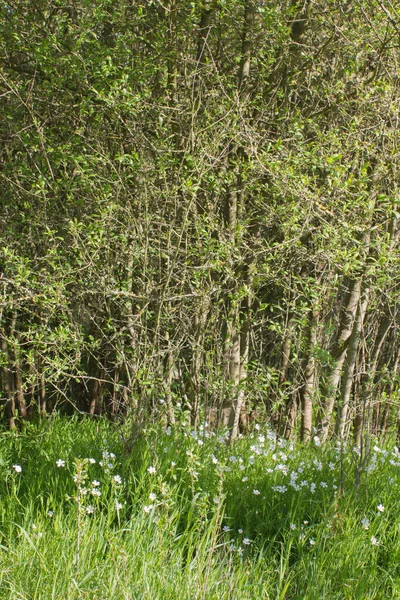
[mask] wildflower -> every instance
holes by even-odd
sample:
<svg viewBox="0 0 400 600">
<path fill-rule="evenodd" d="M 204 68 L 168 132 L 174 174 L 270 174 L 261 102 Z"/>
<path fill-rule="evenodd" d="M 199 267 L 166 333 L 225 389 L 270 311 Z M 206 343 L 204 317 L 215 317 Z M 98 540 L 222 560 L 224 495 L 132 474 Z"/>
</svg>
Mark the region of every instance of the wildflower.
<svg viewBox="0 0 400 600">
<path fill-rule="evenodd" d="M 117 511 L 121 510 L 123 507 L 122 503 L 121 503 L 116 500 L 115 504 L 116 506 Z"/>
<path fill-rule="evenodd" d="M 86 508 L 86 513 L 89 514 L 93 514 L 95 510 L 93 506 L 92 505 L 88 505 Z"/>
<path fill-rule="evenodd" d="M 316 447 L 319 447 L 321 445 L 321 441 L 318 436 L 314 436 L 313 440 Z"/>
<path fill-rule="evenodd" d="M 151 505 L 144 506 L 143 508 L 144 512 L 148 514 L 149 513 L 151 512 L 154 507 L 155 506 L 151 504 Z"/>
<path fill-rule="evenodd" d="M 93 488 L 91 491 L 92 496 L 95 496 L 100 497 L 101 495 L 101 491 L 97 488 Z"/>
<path fill-rule="evenodd" d="M 334 470 L 335 466 L 333 462 L 329 462 L 328 466 L 329 470 L 332 470 L 330 471 Z"/>
<path fill-rule="evenodd" d="M 22 467 L 20 465 L 16 464 L 12 466 L 15 471 L 15 472 L 20 473 L 22 471 Z"/>
<path fill-rule="evenodd" d="M 327 488 L 328 486 L 326 482 L 321 482 L 320 485 L 322 488 Z"/>
<path fill-rule="evenodd" d="M 297 525 L 295 523 L 291 523 L 290 525 L 290 529 L 293 531 L 297 529 Z"/>
<path fill-rule="evenodd" d="M 361 519 L 361 522 L 363 529 L 368 530 L 370 525 L 370 521 L 366 518 L 362 518 L 364 519 Z"/>
<path fill-rule="evenodd" d="M 61 459 L 58 459 L 56 462 L 56 466 L 59 468 L 64 467 L 65 465 L 65 461 Z"/>
<path fill-rule="evenodd" d="M 98 487 L 100 486 L 100 482 L 96 480 L 95 479 L 92 483 L 93 488 L 94 487 Z"/>
<path fill-rule="evenodd" d="M 97 461 L 93 458 L 89 458 L 88 461 L 90 464 L 95 464 L 96 462 Z"/>
<path fill-rule="evenodd" d="M 374 536 L 372 536 L 371 539 L 371 543 L 374 547 L 375 546 L 379 545 L 379 543 L 376 537 Z"/>
<path fill-rule="evenodd" d="M 243 554 L 243 550 L 240 546 L 237 550 L 237 552 L 240 556 L 241 555 Z"/>
<path fill-rule="evenodd" d="M 218 460 L 213 454 L 212 458 L 212 462 L 213 464 L 217 464 L 218 462 Z"/>
<path fill-rule="evenodd" d="M 385 509 L 383 505 L 381 504 L 380 503 L 377 507 L 377 510 L 380 512 L 377 514 L 382 513 L 383 513 Z"/>
<path fill-rule="evenodd" d="M 243 529 L 238 529 L 238 533 L 241 534 L 243 534 Z"/>
<path fill-rule="evenodd" d="M 313 495 L 315 493 L 316 485 L 316 484 L 312 482 L 310 485 L 310 491 Z"/>
<path fill-rule="evenodd" d="M 150 466 L 147 470 L 150 475 L 151 473 L 151 475 L 156 473 L 156 468 L 154 466 Z"/>
<path fill-rule="evenodd" d="M 176 462 L 172 461 L 171 463 L 171 467 L 174 468 L 176 466 Z"/>
<path fill-rule="evenodd" d="M 242 478 L 242 482 L 244 482 L 248 481 L 248 477 L 246 476 Z"/>
<path fill-rule="evenodd" d="M 155 501 L 156 499 L 156 494 L 154 493 L 150 493 L 149 498 L 151 501 Z"/>
<path fill-rule="evenodd" d="M 113 477 L 113 481 L 117 484 L 121 484 L 122 482 L 122 480 L 120 476 L 118 475 L 116 475 Z"/>
<path fill-rule="evenodd" d="M 250 539 L 245 537 L 244 539 L 243 537 L 242 544 L 245 545 L 249 545 L 251 544 L 251 540 Z"/>
<path fill-rule="evenodd" d="M 236 546 L 232 544 L 231 544 L 228 549 L 229 549 L 230 552 L 234 552 L 236 550 Z"/>
<path fill-rule="evenodd" d="M 232 530 L 231 529 L 228 525 L 227 526 L 226 524 L 223 528 L 223 531 L 226 533 Z"/>
<path fill-rule="evenodd" d="M 314 546 L 316 542 L 314 541 L 316 540 L 310 539 L 309 542 L 310 545 L 313 546 Z"/>
<path fill-rule="evenodd" d="M 254 489 L 253 492 L 254 495 L 260 495 L 260 491 L 258 489 Z"/>
<path fill-rule="evenodd" d="M 287 487 L 285 486 L 274 486 L 272 489 L 277 492 L 282 494 L 286 492 L 287 491 Z"/>
<path fill-rule="evenodd" d="M 47 513 L 48 517 L 51 518 L 54 516 L 54 512 L 51 510 L 50 509 Z"/>
</svg>

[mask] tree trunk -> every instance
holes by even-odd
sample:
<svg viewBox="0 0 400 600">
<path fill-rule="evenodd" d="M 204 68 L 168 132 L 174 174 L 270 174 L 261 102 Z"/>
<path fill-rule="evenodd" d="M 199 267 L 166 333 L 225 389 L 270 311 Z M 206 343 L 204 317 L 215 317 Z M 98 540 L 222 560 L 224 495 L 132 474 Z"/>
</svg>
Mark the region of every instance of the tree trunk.
<svg viewBox="0 0 400 600">
<path fill-rule="evenodd" d="M 236 287 L 234 295 L 239 296 L 240 283 L 247 287 L 247 296 L 243 301 L 233 297 L 229 302 L 228 317 L 226 328 L 225 351 L 225 371 L 229 378 L 229 396 L 224 402 L 222 412 L 222 422 L 231 429 L 231 442 L 238 436 L 240 417 L 245 405 L 245 390 L 239 384 L 245 380 L 247 373 L 247 365 L 249 350 L 249 320 L 250 301 L 249 296 L 252 276 L 250 265 L 246 264 L 245 268 L 238 268 Z M 237 228 L 243 208 L 243 183 L 241 173 L 241 166 L 246 157 L 242 147 L 236 147 L 231 144 L 229 155 L 229 168 L 233 175 L 233 183 L 228 194 L 226 216 L 230 237 L 234 245 L 237 234 Z M 247 0 L 245 6 L 238 85 L 239 96 L 243 101 L 247 95 L 253 41 L 252 36 L 256 12 L 255 0 Z"/>
<path fill-rule="evenodd" d="M 304 384 L 301 391 L 301 439 L 302 443 L 306 443 L 311 439 L 312 425 L 313 401 L 314 401 L 316 380 L 315 363 L 315 358 L 314 353 L 317 342 L 317 316 L 315 310 L 311 310 L 309 316 L 308 347 L 306 361 L 304 369 Z"/>
<path fill-rule="evenodd" d="M 340 381 L 343 367 L 346 357 L 349 339 L 353 330 L 353 325 L 361 295 L 362 277 L 351 280 L 347 300 L 343 311 L 342 312 L 335 348 L 333 352 L 334 364 L 326 388 L 326 395 L 319 414 L 319 430 L 322 441 L 326 440 L 328 436 L 331 421 L 331 417 L 335 402 L 337 389 Z"/>
<path fill-rule="evenodd" d="M 358 305 L 351 335 L 349 339 L 348 348 L 341 385 L 341 405 L 338 412 L 338 434 L 341 439 L 345 437 L 345 431 L 347 424 L 347 420 L 351 391 L 353 383 L 353 379 L 358 350 L 361 337 L 365 314 L 369 298 L 370 289 L 366 289 L 363 293 L 363 296 Z"/>
</svg>

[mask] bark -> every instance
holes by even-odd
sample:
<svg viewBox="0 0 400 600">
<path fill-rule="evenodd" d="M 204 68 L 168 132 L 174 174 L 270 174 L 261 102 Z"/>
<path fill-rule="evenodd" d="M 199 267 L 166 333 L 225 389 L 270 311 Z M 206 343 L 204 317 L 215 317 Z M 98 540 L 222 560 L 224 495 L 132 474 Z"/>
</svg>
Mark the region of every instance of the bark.
<svg viewBox="0 0 400 600">
<path fill-rule="evenodd" d="M 349 339 L 353 330 L 353 326 L 361 294 L 362 284 L 362 277 L 351 280 L 347 300 L 342 312 L 336 344 L 333 353 L 334 364 L 327 385 L 326 393 L 324 401 L 322 405 L 318 420 L 319 424 L 318 428 L 323 442 L 327 439 L 329 432 L 331 420 L 337 392 L 342 373 L 343 366 L 346 358 Z"/>
<path fill-rule="evenodd" d="M 306 443 L 311 439 L 313 405 L 316 389 L 316 375 L 314 350 L 317 343 L 317 315 L 315 310 L 310 311 L 309 319 L 308 346 L 306 361 L 304 371 L 304 384 L 301 391 L 301 442 Z"/>
<path fill-rule="evenodd" d="M 175 414 L 173 405 L 172 394 L 172 384 L 175 364 L 174 363 L 172 350 L 170 344 L 169 346 L 165 363 L 163 382 L 165 393 L 165 399 L 167 407 L 167 416 L 169 424 L 174 425 L 175 423 Z"/>
<path fill-rule="evenodd" d="M 295 427 L 297 412 L 298 405 L 297 396 L 297 392 L 292 394 L 291 401 L 289 406 L 284 428 L 283 435 L 285 439 L 290 439 Z"/>
<path fill-rule="evenodd" d="M 9 367 L 9 361 L 8 344 L 6 339 L 2 337 L 1 344 L 1 349 L 2 351 L 4 364 L 1 369 L 2 373 L 2 394 L 5 401 L 5 413 L 8 420 L 10 430 L 11 429 L 15 429 L 16 426 L 15 421 L 15 402 L 12 387 L 11 379 L 11 375 Z"/>
<path fill-rule="evenodd" d="M 247 263 L 244 268 L 238 268 L 237 279 L 238 283 L 246 286 L 248 295 L 241 302 L 233 298 L 229 303 L 225 342 L 225 372 L 228 377 L 228 391 L 229 395 L 224 401 L 222 411 L 222 422 L 231 429 L 231 442 L 238 436 L 240 419 L 245 407 L 245 388 L 239 384 L 246 379 L 249 350 L 249 314 L 251 302 L 249 297 L 252 283 L 251 266 Z M 234 183 L 228 194 L 226 216 L 229 234 L 234 245 L 237 227 L 243 208 L 243 183 L 241 175 L 241 165 L 245 159 L 245 154 L 243 148 L 239 146 L 234 147 L 231 143 L 228 160 L 228 168 L 232 171 Z M 247 94 L 253 41 L 252 37 L 256 12 L 255 0 L 248 0 L 245 6 L 238 85 L 239 97 L 243 100 Z M 235 290 L 234 295 L 238 294 L 240 290 L 240 284 Z"/>
<path fill-rule="evenodd" d="M 204 337 L 207 317 L 209 309 L 209 298 L 205 297 L 202 302 L 198 312 L 196 314 L 194 327 L 195 327 L 191 361 L 189 369 L 189 383 L 188 396 L 191 408 L 191 418 L 192 424 L 196 429 L 200 413 L 201 401 L 201 370 L 203 361 L 204 345 Z"/>
<path fill-rule="evenodd" d="M 368 303 L 370 290 L 368 288 L 363 292 L 363 296 L 358 304 L 356 316 L 354 322 L 353 329 L 349 341 L 341 385 L 341 405 L 338 414 L 338 434 L 340 438 L 344 438 L 347 424 L 349 406 L 357 355 L 361 338 L 365 314 Z"/>
<path fill-rule="evenodd" d="M 354 421 L 354 441 L 356 446 L 360 446 L 365 423 L 364 424 L 365 415 L 368 414 L 373 400 L 375 381 L 378 368 L 378 365 L 384 344 L 391 327 L 391 321 L 386 314 L 381 322 L 375 342 L 371 358 L 366 362 L 361 379 L 361 401 L 356 402 L 356 413 Z"/>
<path fill-rule="evenodd" d="M 388 392 L 388 396 L 385 403 L 382 420 L 381 427 L 381 434 L 383 438 L 385 438 L 387 431 L 390 409 L 392 405 L 393 398 L 395 394 L 397 382 L 397 378 L 400 364 L 400 348 L 397 352 L 396 358 L 391 372 L 392 376 Z"/>
</svg>

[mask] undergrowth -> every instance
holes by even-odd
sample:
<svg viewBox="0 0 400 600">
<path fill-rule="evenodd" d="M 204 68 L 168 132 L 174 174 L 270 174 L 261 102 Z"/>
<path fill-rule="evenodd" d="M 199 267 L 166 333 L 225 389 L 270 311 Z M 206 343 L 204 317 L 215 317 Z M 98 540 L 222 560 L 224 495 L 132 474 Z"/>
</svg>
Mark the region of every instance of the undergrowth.
<svg viewBox="0 0 400 600">
<path fill-rule="evenodd" d="M 195 600 L 340 599 L 377 599 L 400 598 L 400 499 L 399 488 L 400 454 L 395 446 L 381 447 L 372 441 L 364 456 L 350 446 L 320 445 L 317 437 L 309 448 L 278 439 L 269 429 L 256 426 L 253 432 L 230 445 L 223 433 L 210 433 L 205 425 L 196 432 L 182 424 L 172 429 L 148 428 L 127 452 L 122 429 L 103 420 L 55 419 L 27 427 L 23 433 L 2 432 L 0 439 L 0 600 L 101 599 Z"/>
</svg>

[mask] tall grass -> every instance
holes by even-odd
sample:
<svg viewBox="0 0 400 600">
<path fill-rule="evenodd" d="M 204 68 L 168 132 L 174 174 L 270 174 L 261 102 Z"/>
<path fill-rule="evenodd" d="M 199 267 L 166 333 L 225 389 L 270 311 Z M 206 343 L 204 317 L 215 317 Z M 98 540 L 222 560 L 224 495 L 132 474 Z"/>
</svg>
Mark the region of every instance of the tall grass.
<svg viewBox="0 0 400 600">
<path fill-rule="evenodd" d="M 28 429 L 22 434 L 4 432 L 0 439 L 0 599 L 31 600 L 101 599 L 258 600 L 291 598 L 308 599 L 400 598 L 400 498 L 399 489 L 400 455 L 395 447 L 374 447 L 362 458 L 354 449 L 332 446 L 303 448 L 277 439 L 269 430 L 260 428 L 231 447 L 222 434 L 210 434 L 205 426 L 197 433 L 181 425 L 170 431 L 155 427 L 144 432 L 127 453 L 119 429 L 108 422 L 59 418 Z"/>
</svg>

